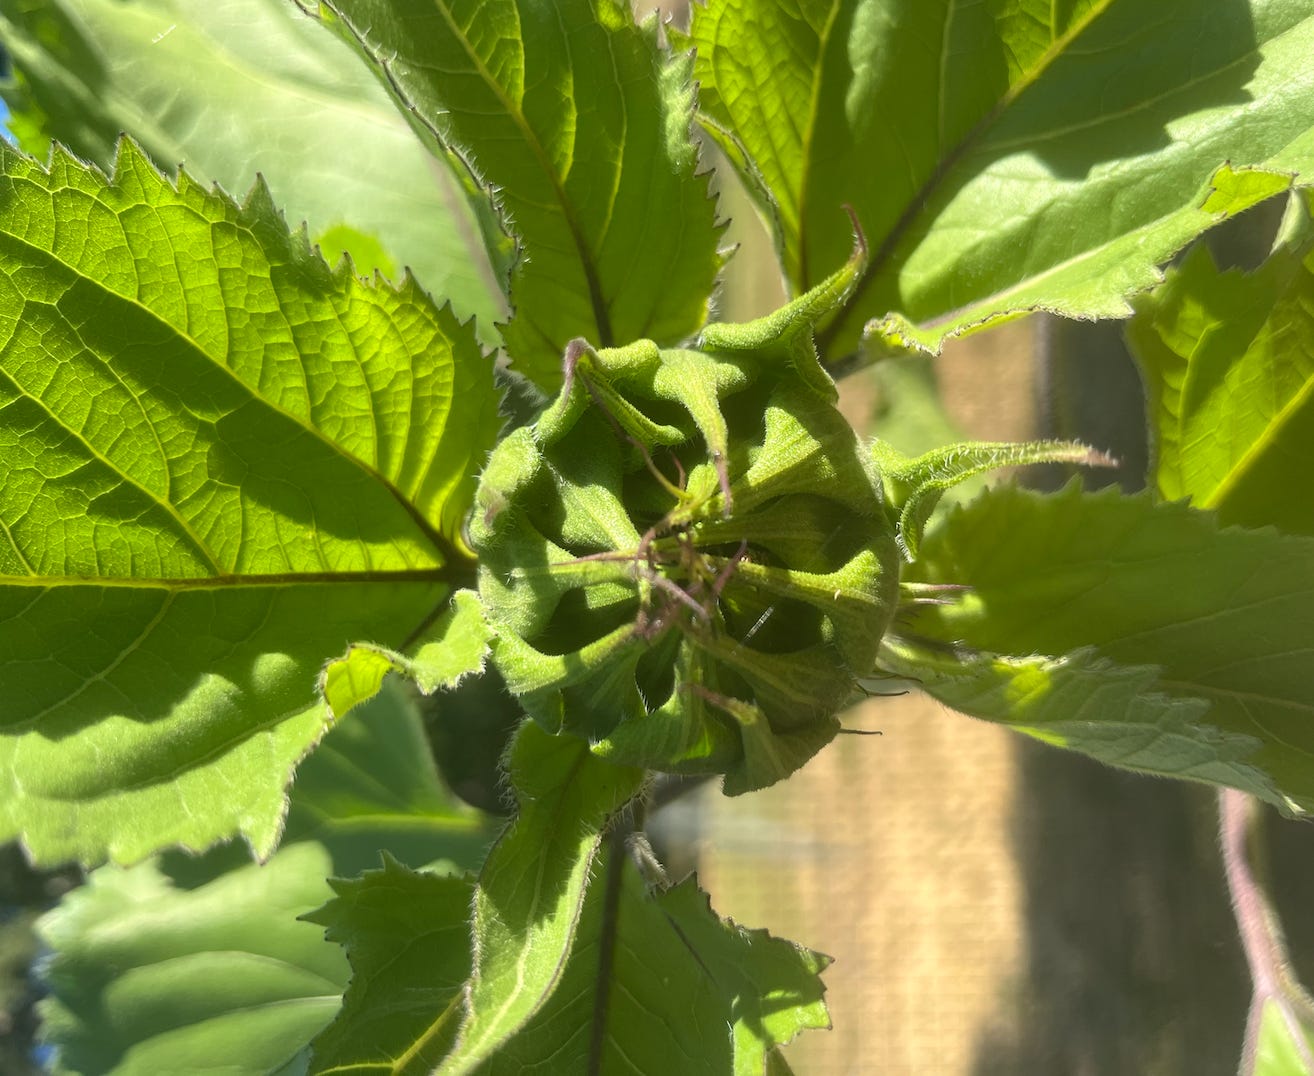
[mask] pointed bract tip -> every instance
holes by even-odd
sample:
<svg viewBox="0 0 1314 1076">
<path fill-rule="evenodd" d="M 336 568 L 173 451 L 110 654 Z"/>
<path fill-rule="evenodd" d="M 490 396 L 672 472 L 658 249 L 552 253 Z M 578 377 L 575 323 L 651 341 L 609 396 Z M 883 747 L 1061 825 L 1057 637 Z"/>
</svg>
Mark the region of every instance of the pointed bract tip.
<svg viewBox="0 0 1314 1076">
<path fill-rule="evenodd" d="M 842 207 L 849 217 L 854 237 L 854 259 L 860 263 L 865 264 L 870 250 L 860 220 L 854 207 L 849 203 L 844 203 Z"/>
</svg>

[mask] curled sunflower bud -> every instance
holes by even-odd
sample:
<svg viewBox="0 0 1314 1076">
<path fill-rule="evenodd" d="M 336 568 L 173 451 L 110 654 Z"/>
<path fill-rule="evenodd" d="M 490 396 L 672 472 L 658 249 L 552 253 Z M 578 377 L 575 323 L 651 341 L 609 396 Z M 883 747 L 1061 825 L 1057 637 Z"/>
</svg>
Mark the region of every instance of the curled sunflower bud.
<svg viewBox="0 0 1314 1076">
<path fill-rule="evenodd" d="M 728 793 L 766 786 L 793 771 L 836 734 L 838 711 L 869 672 L 897 601 L 899 553 L 873 461 L 835 406 L 836 389 L 817 360 L 811 329 L 841 299 L 861 266 L 860 254 L 839 273 L 774 315 L 746 325 L 710 325 L 692 349 L 660 349 L 650 341 L 599 351 L 578 340 L 567 348 L 564 389 L 534 426 L 517 430 L 498 445 L 481 479 L 469 536 L 480 558 L 479 590 L 496 633 L 493 659 L 529 714 L 548 728 L 587 737 L 597 753 L 627 764 L 678 773 L 725 773 Z"/>
</svg>

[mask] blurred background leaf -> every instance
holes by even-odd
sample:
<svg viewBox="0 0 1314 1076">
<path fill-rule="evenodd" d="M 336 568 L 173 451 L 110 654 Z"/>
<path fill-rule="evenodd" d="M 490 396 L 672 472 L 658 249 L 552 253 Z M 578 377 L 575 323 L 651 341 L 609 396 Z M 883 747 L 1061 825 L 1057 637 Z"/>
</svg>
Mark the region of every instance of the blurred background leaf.
<svg viewBox="0 0 1314 1076">
<path fill-rule="evenodd" d="M 173 852 L 128 869 L 103 867 L 42 921 L 41 935 L 52 951 L 44 973 L 53 995 L 41 1005 L 45 1038 L 58 1048 L 60 1072 L 152 1076 L 213 1070 L 217 1058 L 233 1076 L 257 1076 L 304 1071 L 310 1039 L 335 1016 L 350 973 L 345 957 L 317 925 L 297 919 L 333 898 L 328 877 L 353 877 L 380 864 L 381 851 L 410 866 L 452 875 L 475 870 L 495 832 L 480 814 L 458 803 L 438 778 L 410 694 L 390 680 L 379 695 L 347 715 L 299 770 L 283 845 L 264 866 L 252 862 L 247 847 L 234 843 L 197 858 Z"/>
<path fill-rule="evenodd" d="M 0 0 L 0 36 L 14 67 L 0 90 L 12 110 L 10 125 L 23 148 L 44 161 L 52 138 L 107 171 L 120 133 L 132 135 L 161 168 L 185 165 L 192 176 L 219 184 L 240 201 L 261 173 L 294 230 L 303 220 L 331 263 L 348 251 L 361 275 L 381 270 L 393 279 L 406 266 L 439 302 L 450 300 L 460 317 L 477 316 L 484 342 L 495 342 L 494 320 L 506 313 L 501 278 L 507 266 L 490 264 L 484 247 L 504 245 L 487 201 L 445 160 L 435 159 L 396 109 L 384 88 L 351 48 L 287 0 L 133 0 Z"/>
</svg>

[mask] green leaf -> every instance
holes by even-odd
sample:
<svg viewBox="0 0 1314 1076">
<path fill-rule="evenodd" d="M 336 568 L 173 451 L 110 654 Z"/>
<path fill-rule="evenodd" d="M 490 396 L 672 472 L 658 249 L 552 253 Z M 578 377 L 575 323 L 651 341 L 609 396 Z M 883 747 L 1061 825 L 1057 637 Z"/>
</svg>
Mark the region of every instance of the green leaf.
<svg viewBox="0 0 1314 1076">
<path fill-rule="evenodd" d="M 368 873 L 358 880 L 333 883 L 334 900 L 304 918 L 328 926 L 328 938 L 343 945 L 352 968 L 352 982 L 343 1000 L 344 1014 L 313 1042 L 314 1072 L 431 1072 L 450 1047 L 458 1023 L 448 1015 L 459 1011 L 465 982 L 471 971 L 471 942 L 468 918 L 474 884 L 469 880 L 410 871 L 388 858 L 382 870 Z"/>
<path fill-rule="evenodd" d="M 291 768 L 321 736 L 330 719 L 314 688 L 320 664 L 358 638 L 403 651 L 445 605 L 452 581 L 467 570 L 459 532 L 477 465 L 498 429 L 492 373 L 472 332 L 407 281 L 396 289 L 331 270 L 285 227 L 259 186 L 242 208 L 181 176 L 175 190 L 125 141 L 111 182 L 59 152 L 48 172 L 4 146 L 0 158 L 0 465 L 7 477 L 0 498 L 0 837 L 21 835 L 36 859 L 135 860 L 170 844 L 200 848 L 239 832 L 265 857 L 277 841 Z"/>
<path fill-rule="evenodd" d="M 39 126 L 22 140 L 34 155 L 45 158 L 51 138 L 107 170 L 113 165 L 119 132 L 127 131 L 159 165 L 170 168 L 184 161 L 191 175 L 221 184 L 235 196 L 248 189 L 259 172 L 293 225 L 305 220 L 330 261 L 349 250 L 363 275 L 379 268 L 396 280 L 394 265 L 408 266 L 432 293 L 451 301 L 463 315 L 476 315 L 488 334 L 506 304 L 485 252 L 480 229 L 492 227 L 491 206 L 473 207 L 456 172 L 435 162 L 374 77 L 349 47 L 283 0 L 228 0 L 210 5 L 171 0 L 0 0 L 0 37 L 14 60 L 19 82 L 3 91 L 17 118 Z"/>
<path fill-rule="evenodd" d="M 522 247 L 510 287 L 515 314 L 502 333 L 516 368 L 551 392 L 560 386 L 563 349 L 576 336 L 604 348 L 643 337 L 670 344 L 693 334 L 703 323 L 719 262 L 714 210 L 690 135 L 693 94 L 687 59 L 669 59 L 658 49 L 656 18 L 637 28 L 621 0 L 561 0 L 552 4 L 518 0 L 328 0 L 323 6 L 333 12 L 432 140 L 461 154 L 484 185 L 498 192 L 499 207 Z"/>
<path fill-rule="evenodd" d="M 586 895 L 559 983 L 536 1013 L 478 1068 L 483 1073 L 630 1071 L 658 1074 L 762 1074 L 769 1051 L 807 1028 L 829 1026 L 819 974 L 829 959 L 760 931 L 747 931 L 717 917 L 692 878 L 672 889 L 648 892 L 630 859 L 598 856 L 599 878 Z M 443 1056 L 451 1044 L 464 974 L 469 972 L 468 887 L 453 879 L 416 874 L 391 864 L 357 882 L 335 884 L 339 897 L 313 916 L 346 944 L 354 972 L 343 1017 L 315 1043 L 316 1072 L 407 1073 L 460 1071 L 458 1059 Z"/>
<path fill-rule="evenodd" d="M 1086 495 L 1074 486 L 1049 497 L 1005 487 L 990 490 L 928 535 L 909 579 L 965 585 L 969 590 L 950 604 L 916 606 L 900 624 L 903 645 L 918 649 L 928 691 L 979 716 L 1037 727 L 1061 711 L 1053 696 L 1066 690 L 1074 717 L 1056 733 L 1067 745 L 1115 762 L 1123 751 L 1135 766 L 1171 774 L 1203 767 L 1247 767 L 1250 777 L 1227 779 L 1291 810 L 1314 808 L 1314 724 L 1310 720 L 1314 672 L 1308 653 L 1314 626 L 1314 544 L 1306 538 L 1217 526 L 1212 517 L 1181 504 L 1156 504 L 1146 495 L 1124 497 L 1112 491 Z M 1180 736 L 1187 725 L 1209 727 L 1194 746 Z M 1158 724 L 1164 739 L 1146 743 L 1148 727 Z M 1205 745 L 1217 751 L 1216 761 L 1200 751 Z M 1127 736 L 1109 734 L 1121 726 Z"/>
<path fill-rule="evenodd" d="M 421 987 L 411 975 L 370 977 L 367 968 L 360 993 L 349 995 L 339 1018 L 317 1046 L 314 1071 L 429 1072 L 447 1047 L 442 1072 L 456 1073 L 480 1070 L 535 1014 L 559 986 L 575 936 L 605 827 L 642 786 L 643 772 L 593 759 L 585 742 L 572 736 L 551 736 L 529 721 L 521 727 L 509 755 L 509 775 L 519 801 L 520 813 L 488 855 L 475 890 L 473 906 L 473 968 L 462 996 L 451 995 L 447 973 Z M 404 943 L 395 956 L 406 969 L 424 961 L 430 940 L 441 948 L 443 967 L 456 966 L 449 938 L 407 940 L 402 933 L 391 938 Z M 393 879 L 379 880 L 394 888 L 403 904 L 426 883 Z M 452 925 L 446 894 L 437 894 L 447 911 L 428 918 L 436 930 Z M 363 1027 L 371 1037 L 372 1056 L 364 1057 L 351 1031 Z M 339 932 L 354 929 L 357 917 L 330 911 Z M 383 1008 L 397 1015 L 383 1021 L 373 1015 Z M 395 899 L 378 889 L 385 906 Z M 376 934 L 369 944 L 389 940 Z"/>
<path fill-rule="evenodd" d="M 509 1075 L 549 1067 L 556 1071 L 627 1071 L 662 1076 L 676 1071 L 686 1076 L 761 1076 L 774 1045 L 790 1042 L 802 1029 L 830 1027 L 819 975 L 830 959 L 759 930 L 747 931 L 717 916 L 693 877 L 670 889 L 647 892 L 633 862 L 608 859 L 608 870 L 623 870 L 616 907 L 609 917 L 603 884 L 591 888 L 561 985 L 534 1019 L 492 1059 L 488 1072 Z"/>
<path fill-rule="evenodd" d="M 1314 16 L 1302 5 L 1240 0 L 1168 0 L 1149 11 L 1139 0 L 1093 0 L 1061 6 L 1028 2 L 926 4 L 908 0 L 713 0 L 696 11 L 690 34 L 705 123 L 767 205 L 793 289 L 807 289 L 844 258 L 849 243 L 843 205 L 855 210 L 875 253 L 848 311 L 822 337 L 831 362 L 854 349 L 869 318 L 893 341 L 936 350 L 947 337 L 1012 312 L 1037 309 L 1090 318 L 1128 315 L 1127 297 L 1158 282 L 1156 266 L 1209 226 L 1284 188 L 1314 163 Z"/>
<path fill-rule="evenodd" d="M 959 711 L 996 720 L 1049 745 L 1076 750 L 1104 763 L 1139 772 L 1241 788 L 1273 802 L 1281 797 L 1264 773 L 1247 761 L 1262 744 L 1252 735 L 1221 730 L 1209 724 L 1207 700 L 1168 695 L 1158 667 L 1116 664 L 1083 647 L 1059 657 L 1012 657 L 986 653 L 962 654 L 936 660 L 936 656 L 892 638 L 881 652 L 881 667 L 887 672 L 915 679 L 925 691 Z"/>
<path fill-rule="evenodd" d="M 467 675 L 482 671 L 492 633 L 477 595 L 464 589 L 454 595 L 452 605 L 414 644 L 414 656 L 409 656 L 372 644 L 357 644 L 351 647 L 346 656 L 329 662 L 321 676 L 320 690 L 331 712 L 339 717 L 376 694 L 388 672 L 400 672 L 415 682 L 426 695 L 442 688 L 452 688 Z"/>
<path fill-rule="evenodd" d="M 177 888 L 155 860 L 126 870 L 110 866 L 94 873 L 86 887 L 70 895 L 62 907 L 46 919 L 43 934 L 55 953 L 47 974 L 56 996 L 43 1006 L 44 1034 L 59 1047 L 59 1071 L 70 1073 L 154 1074 L 204 1071 L 222 1056 L 229 1072 L 262 1076 L 289 1062 L 332 1017 L 348 977 L 341 954 L 325 944 L 320 929 L 294 920 L 322 900 L 331 861 L 321 846 L 298 842 L 278 852 L 263 868 L 250 863 L 192 891 Z"/>
<path fill-rule="evenodd" d="M 538 1011 L 558 986 L 576 931 L 604 831 L 617 813 L 638 793 L 646 776 L 643 771 L 595 759 L 584 742 L 570 735 L 553 736 L 526 720 L 510 750 L 508 772 L 519 802 L 519 815 L 491 851 L 480 876 L 474 902 L 473 931 L 475 959 L 457 1044 L 445 1061 L 444 1072 L 471 1072 L 489 1058 Z"/>
<path fill-rule="evenodd" d="M 311 756 L 298 769 L 292 791 L 285 841 L 315 841 L 325 845 L 332 856 L 332 875 L 347 879 L 379 865 L 382 850 L 409 867 L 435 866 L 440 859 L 448 870 L 473 872 L 479 868 L 496 833 L 493 821 L 459 801 L 440 779 L 422 721 L 408 692 L 394 677 L 379 694 L 340 721 Z M 176 875 L 188 857 L 172 852 L 166 857 Z"/>
<path fill-rule="evenodd" d="M 747 189 L 766 211 L 778 242 L 786 277 L 797 293 L 805 290 L 836 265 L 809 267 L 804 263 L 810 252 L 802 241 L 811 177 L 807 163 L 809 148 L 825 118 L 818 115 L 820 83 L 826 51 L 841 4 L 831 0 L 784 0 L 768 2 L 726 0 L 694 6 L 690 34 L 671 33 L 678 46 L 696 49 L 693 74 L 699 85 L 699 119 L 740 173 L 748 179 Z"/>
<path fill-rule="evenodd" d="M 1256 1054 L 1251 1065 L 1242 1067 L 1242 1076 L 1314 1076 L 1314 1012 L 1302 1011 L 1304 1022 L 1300 1021 L 1290 1006 L 1281 999 L 1269 998 L 1263 1004 Z"/>
<path fill-rule="evenodd" d="M 252 863 L 239 846 L 225 846 L 198 860 L 172 854 L 126 870 L 109 866 L 93 872 L 86 887 L 73 891 L 42 923 L 42 933 L 53 952 L 45 974 L 54 994 L 43 1005 L 46 1038 L 58 1048 L 60 1072 L 149 1075 L 212 1071 L 221 1058 L 224 1073 L 265 1076 L 304 1053 L 311 1039 L 335 1015 L 349 972 L 339 947 L 325 940 L 322 929 L 297 919 L 332 896 L 326 875 L 356 873 L 377 863 L 380 848 L 416 866 L 441 859 L 449 869 L 474 866 L 490 835 L 477 814 L 457 804 L 439 782 L 416 714 L 397 689 L 390 689 L 343 721 L 301 768 L 292 799 L 288 840 L 264 866 Z"/>
<path fill-rule="evenodd" d="M 1198 506 L 1215 509 L 1223 522 L 1252 526 L 1274 524 L 1287 531 L 1314 535 L 1314 500 L 1305 494 L 1310 459 L 1314 459 L 1314 231 L 1309 190 L 1295 194 L 1284 234 L 1270 257 L 1255 272 L 1219 271 L 1202 244 L 1168 274 L 1165 284 L 1139 302 L 1128 336 L 1145 372 L 1156 451 L 1154 479 L 1161 494 L 1170 498 L 1191 497 Z"/>
</svg>

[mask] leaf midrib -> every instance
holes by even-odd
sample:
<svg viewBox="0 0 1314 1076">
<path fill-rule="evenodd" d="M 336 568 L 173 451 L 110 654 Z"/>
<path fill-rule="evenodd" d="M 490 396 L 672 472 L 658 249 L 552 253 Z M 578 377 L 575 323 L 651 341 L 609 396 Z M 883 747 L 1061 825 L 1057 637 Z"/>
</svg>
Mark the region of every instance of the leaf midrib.
<svg viewBox="0 0 1314 1076">
<path fill-rule="evenodd" d="M 501 85 L 491 74 L 452 15 L 449 5 L 443 0 L 435 0 L 433 6 L 446 24 L 477 74 L 521 133 L 523 139 L 540 171 L 547 180 L 567 225 L 587 287 L 594 320 L 598 335 L 597 346 L 610 347 L 615 343 L 610 317 L 597 269 L 577 219 L 573 203 L 567 198 L 544 147 L 517 104 L 505 94 Z M 426 112 L 405 91 L 393 72 L 391 61 L 383 58 L 369 43 L 351 20 L 342 14 L 340 0 L 325 0 L 329 7 L 356 39 L 362 51 L 384 74 L 396 97 L 430 132 L 440 144 L 450 146 L 450 140 L 443 136 Z"/>
<path fill-rule="evenodd" d="M 819 112 L 821 83 L 824 74 L 823 61 L 829 47 L 830 36 L 841 7 L 839 0 L 831 4 L 822 32 L 818 36 L 818 46 L 810 93 L 809 110 L 805 128 L 803 145 L 808 148 L 803 157 L 803 166 L 800 178 L 798 203 L 795 208 L 798 227 L 798 254 L 799 278 L 802 290 L 806 290 L 809 281 L 807 245 L 804 229 L 805 211 L 812 174 L 812 148 Z"/>
<path fill-rule="evenodd" d="M 1229 496 L 1241 486 L 1248 474 L 1263 461 L 1277 436 L 1291 420 L 1314 404 L 1314 375 L 1306 378 L 1302 387 L 1269 421 L 1260 435 L 1254 440 L 1241 457 L 1233 462 L 1225 475 L 1209 496 L 1203 500 L 1202 507 L 1217 510 L 1224 506 Z M 1298 495 L 1293 490 L 1291 495 Z"/>
<path fill-rule="evenodd" d="M 163 589 L 172 591 L 304 585 L 410 582 L 451 582 L 458 573 L 452 566 L 444 565 L 419 569 L 360 570 L 343 572 L 323 572 L 251 574 L 224 573 L 212 576 L 172 577 L 90 576 L 0 576 L 0 588 L 28 587 L 34 589 L 53 589 L 72 586 L 97 588 Z"/>
<path fill-rule="evenodd" d="M 1067 48 L 1103 14 L 1116 0 L 1105 0 L 1097 6 L 1093 7 L 1060 38 L 1053 42 L 1031 70 L 1006 90 L 993 108 L 978 120 L 938 163 L 920 187 L 913 192 L 904 208 L 872 256 L 852 290 L 840 315 L 832 320 L 817 336 L 818 349 L 824 354 L 828 351 L 835 335 L 847 312 L 859 306 L 867 290 L 889 262 L 898 246 L 932 195 L 946 179 L 955 166 L 1007 111 L 1026 90 L 1036 83 L 1065 52 Z M 943 70 L 940 76 L 940 97 L 944 97 Z"/>
</svg>

